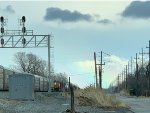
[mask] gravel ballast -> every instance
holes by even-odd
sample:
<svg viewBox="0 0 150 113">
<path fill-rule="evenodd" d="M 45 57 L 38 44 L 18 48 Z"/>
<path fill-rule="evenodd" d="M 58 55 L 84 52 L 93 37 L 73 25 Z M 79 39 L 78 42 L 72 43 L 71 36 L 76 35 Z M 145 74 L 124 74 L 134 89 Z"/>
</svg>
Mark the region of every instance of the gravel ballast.
<svg viewBox="0 0 150 113">
<path fill-rule="evenodd" d="M 39 92 L 35 94 L 35 100 L 33 101 L 14 100 L 9 99 L 8 96 L 8 92 L 0 92 L 0 113 L 61 113 L 67 110 L 68 109 L 70 109 L 70 101 L 69 97 L 65 97 L 61 96 L 61 93 L 54 93 L 48 94 L 47 92 L 41 93 L 43 92 Z M 80 113 L 111 113 L 109 112 L 118 113 L 133 113 L 127 109 L 107 109 L 88 106 L 81 106 L 75 105 L 75 110 Z"/>
</svg>

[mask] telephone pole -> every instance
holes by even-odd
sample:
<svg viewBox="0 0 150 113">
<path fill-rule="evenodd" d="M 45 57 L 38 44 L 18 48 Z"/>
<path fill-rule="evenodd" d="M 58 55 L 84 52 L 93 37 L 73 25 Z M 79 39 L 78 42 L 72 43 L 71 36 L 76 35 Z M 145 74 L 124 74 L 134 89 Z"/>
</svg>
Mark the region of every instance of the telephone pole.
<svg viewBox="0 0 150 113">
<path fill-rule="evenodd" d="M 148 48 L 149 48 L 149 52 L 148 55 L 149 53 L 149 57 L 148 70 L 148 89 L 150 92 L 150 39 L 149 42 L 149 47 L 145 47 Z"/>
<path fill-rule="evenodd" d="M 101 73 L 102 69 L 101 71 L 101 66 L 99 66 L 99 87 L 102 88 L 102 71 Z"/>
<path fill-rule="evenodd" d="M 132 60 L 132 55 L 131 58 L 131 76 L 132 74 L 132 65 L 133 61 Z"/>
<path fill-rule="evenodd" d="M 97 60 L 96 60 L 96 53 L 94 52 L 94 62 L 95 62 L 95 77 L 96 77 L 96 88 L 100 87 L 99 88 L 102 88 L 102 66 L 105 65 L 105 63 L 103 63 L 103 53 L 106 54 L 107 54 L 101 51 L 100 54 L 102 54 L 100 56 L 101 57 L 100 64 L 97 64 L 97 62 L 96 62 Z M 98 75 L 97 74 L 99 74 L 99 81 L 98 81 Z M 97 72 L 97 68 L 99 71 Z M 99 82 L 99 86 L 98 86 L 98 82 Z M 98 68 L 97 67 L 98 66 Z M 108 55 L 108 54 L 107 55 Z M 99 72 L 99 73 L 98 73 Z"/>
<path fill-rule="evenodd" d="M 128 77 L 129 75 L 129 65 L 130 65 L 128 60 L 128 69 L 127 67 L 128 71 Z"/>
<path fill-rule="evenodd" d="M 98 83 L 97 76 L 97 68 L 96 57 L 96 53 L 94 51 L 94 56 L 95 68 L 95 72 L 96 84 L 96 89 L 98 87 Z"/>
<path fill-rule="evenodd" d="M 144 54 L 143 49 L 142 47 L 142 52 L 138 54 L 141 54 L 142 56 L 142 70 L 143 68 L 143 58 Z"/>
<path fill-rule="evenodd" d="M 103 62 L 103 52 L 101 50 L 100 54 L 101 54 L 100 58 L 101 56 L 100 64 L 96 64 L 99 65 L 99 87 L 102 88 L 102 66 L 106 64 L 104 63 Z"/>
<path fill-rule="evenodd" d="M 128 73 L 128 65 L 126 65 L 126 78 L 125 87 L 127 91 L 127 85 Z"/>
<path fill-rule="evenodd" d="M 124 68 L 124 87 L 126 90 L 126 68 Z"/>
<path fill-rule="evenodd" d="M 136 94 L 138 97 L 138 65 L 137 61 L 138 57 L 137 56 L 137 52 L 136 55 L 136 59 L 135 57 L 136 61 Z"/>
<path fill-rule="evenodd" d="M 124 79 L 124 75 L 123 77 L 124 72 L 122 70 L 121 76 L 122 74 L 122 90 L 124 87 L 124 83 L 123 85 Z"/>
<path fill-rule="evenodd" d="M 119 84 L 120 86 L 120 75 L 118 73 L 118 84 L 117 82 L 118 86 L 118 93 L 120 89 L 120 88 Z"/>
</svg>

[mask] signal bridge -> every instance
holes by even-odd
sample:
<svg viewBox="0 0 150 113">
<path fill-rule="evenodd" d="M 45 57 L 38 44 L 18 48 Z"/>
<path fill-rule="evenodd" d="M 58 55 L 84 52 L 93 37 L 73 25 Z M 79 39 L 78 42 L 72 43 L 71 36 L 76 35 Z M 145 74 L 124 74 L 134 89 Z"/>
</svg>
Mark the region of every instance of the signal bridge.
<svg viewBox="0 0 150 113">
<path fill-rule="evenodd" d="M 5 30 L 4 27 L 6 25 L 7 21 L 7 19 L 5 19 L 2 15 L 0 18 L 1 26 L 1 30 L 0 28 L 1 33 L 0 38 L 0 48 L 31 48 L 44 47 L 48 47 L 48 65 L 49 79 L 50 81 L 51 71 L 50 67 L 51 61 L 50 48 L 52 48 L 54 47 L 51 47 L 50 43 L 51 39 L 50 40 L 51 36 L 51 35 L 47 34 L 49 35 L 35 35 L 33 32 L 33 30 L 26 30 L 25 24 L 26 20 L 25 16 L 22 16 L 22 19 L 19 20 L 20 24 L 21 27 L 22 25 L 22 30 Z"/>
</svg>

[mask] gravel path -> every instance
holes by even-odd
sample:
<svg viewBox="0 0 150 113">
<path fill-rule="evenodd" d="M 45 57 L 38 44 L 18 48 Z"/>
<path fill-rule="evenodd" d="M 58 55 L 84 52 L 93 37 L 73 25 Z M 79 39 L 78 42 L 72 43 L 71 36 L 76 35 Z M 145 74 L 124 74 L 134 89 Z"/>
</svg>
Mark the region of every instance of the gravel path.
<svg viewBox="0 0 150 113">
<path fill-rule="evenodd" d="M 8 99 L 8 93 L 6 92 L 0 92 L 0 113 L 61 113 L 67 109 L 71 108 L 70 107 L 70 99 L 68 98 L 62 97 L 60 93 L 46 94 L 48 93 L 36 93 L 34 101 L 30 101 L 12 100 Z M 88 106 L 77 106 L 76 104 L 75 108 L 77 112 L 84 113 L 133 113 L 125 109 L 105 109 L 99 108 Z"/>
</svg>

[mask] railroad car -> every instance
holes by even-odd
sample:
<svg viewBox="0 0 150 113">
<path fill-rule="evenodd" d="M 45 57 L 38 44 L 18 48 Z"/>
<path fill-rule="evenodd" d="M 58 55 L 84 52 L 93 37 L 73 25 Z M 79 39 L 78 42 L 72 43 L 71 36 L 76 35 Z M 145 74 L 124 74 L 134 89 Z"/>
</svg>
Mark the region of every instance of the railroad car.
<svg viewBox="0 0 150 113">
<path fill-rule="evenodd" d="M 37 92 L 44 92 L 48 91 L 48 78 L 46 77 L 35 75 L 27 73 L 25 74 L 28 74 L 34 77 L 34 91 Z M 16 73 L 9 70 L 0 69 L 0 91 L 8 91 L 9 87 L 8 89 L 9 84 L 8 86 L 9 82 L 9 79 L 8 78 L 10 77 L 8 76 Z M 21 77 L 21 74 L 20 75 Z"/>
<path fill-rule="evenodd" d="M 34 84 L 35 90 L 34 88 L 35 92 L 44 92 L 48 91 L 48 79 L 49 78 L 36 75 L 32 75 L 34 76 Z"/>
</svg>

